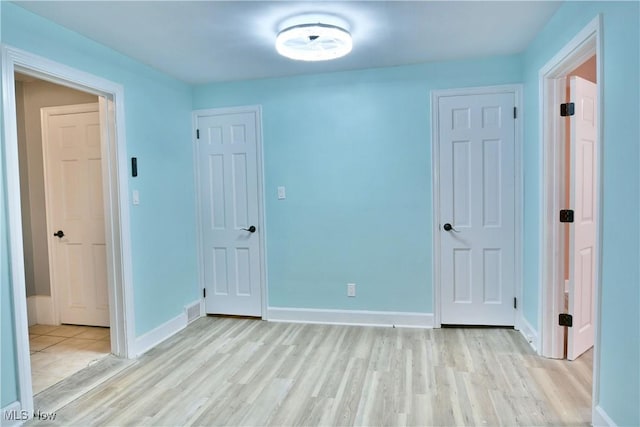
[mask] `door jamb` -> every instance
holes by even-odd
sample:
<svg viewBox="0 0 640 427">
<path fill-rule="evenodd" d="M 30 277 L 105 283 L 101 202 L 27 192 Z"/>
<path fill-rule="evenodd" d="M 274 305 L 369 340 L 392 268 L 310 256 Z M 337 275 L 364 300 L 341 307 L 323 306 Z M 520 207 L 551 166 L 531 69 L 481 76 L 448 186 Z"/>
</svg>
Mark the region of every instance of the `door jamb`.
<svg viewBox="0 0 640 427">
<path fill-rule="evenodd" d="M 597 146 L 598 160 L 596 164 L 596 199 L 598 218 L 602 218 L 602 171 L 604 135 L 603 117 L 604 81 L 603 67 L 602 17 L 600 13 L 539 70 L 540 128 L 540 151 L 542 226 L 540 237 L 540 270 L 542 274 L 539 290 L 539 317 L 538 321 L 539 339 L 538 352 L 545 357 L 561 358 L 563 348 L 562 329 L 555 324 L 563 305 L 563 291 L 560 262 L 558 255 L 562 245 L 560 237 L 560 225 L 556 218 L 562 203 L 561 196 L 557 190 L 563 181 L 561 163 L 564 157 L 559 141 L 564 139 L 564 123 L 557 113 L 557 106 L 564 97 L 564 85 L 561 89 L 557 82 L 590 57 L 596 55 L 598 109 L 597 118 L 598 128 L 597 132 L 598 142 Z M 599 400 L 600 338 L 601 312 L 602 220 L 596 227 L 596 254 L 594 302 L 594 337 L 592 419 L 596 419 Z"/>
<path fill-rule="evenodd" d="M 523 208 L 523 176 L 522 165 L 523 115 L 522 101 L 523 85 L 519 84 L 503 85 L 437 90 L 431 91 L 431 127 L 432 131 L 431 142 L 432 192 L 432 261 L 434 327 L 441 328 L 441 306 L 440 302 L 441 290 L 440 252 L 440 197 L 439 190 L 440 184 L 439 151 L 439 101 L 441 97 L 465 95 L 493 94 L 498 93 L 513 93 L 517 113 L 514 126 L 515 133 L 514 138 L 515 147 L 514 154 L 514 181 L 515 219 L 514 223 L 515 251 L 515 285 L 514 292 L 518 302 L 514 317 L 514 327 L 519 330 L 523 330 L 522 299 L 522 246 L 523 224 L 522 218 Z"/>
<path fill-rule="evenodd" d="M 128 171 L 126 151 L 124 104 L 124 90 L 122 86 L 113 82 L 7 45 L 1 45 L 2 55 L 2 69 L 4 145 L 4 159 L 0 164 L 6 184 L 7 212 L 13 315 L 18 375 L 18 396 L 21 409 L 33 415 L 33 398 L 31 377 L 24 265 L 18 158 L 14 72 L 18 71 L 46 81 L 94 94 L 99 96 L 101 113 L 101 134 L 103 158 L 103 175 L 106 240 L 110 248 L 107 252 L 112 353 L 120 357 L 130 358 L 135 357 L 135 328 L 134 321 L 130 230 L 128 196 Z"/>
<path fill-rule="evenodd" d="M 262 105 L 252 105 L 250 106 L 228 107 L 194 110 L 192 114 L 194 169 L 194 176 L 196 188 L 196 208 L 197 216 L 196 229 L 198 237 L 198 262 L 199 280 L 201 289 L 205 288 L 203 257 L 204 253 L 201 211 L 202 201 L 200 197 L 200 174 L 198 158 L 198 141 L 197 136 L 198 118 L 202 117 L 218 115 L 244 113 L 255 113 L 256 131 L 258 193 L 258 227 L 261 231 L 259 235 L 260 259 L 261 316 L 262 320 L 268 320 L 268 296 L 266 240 L 267 240 L 266 227 L 265 196 L 264 162 L 262 116 Z M 206 310 L 203 297 L 201 303 L 202 310 Z"/>
</svg>

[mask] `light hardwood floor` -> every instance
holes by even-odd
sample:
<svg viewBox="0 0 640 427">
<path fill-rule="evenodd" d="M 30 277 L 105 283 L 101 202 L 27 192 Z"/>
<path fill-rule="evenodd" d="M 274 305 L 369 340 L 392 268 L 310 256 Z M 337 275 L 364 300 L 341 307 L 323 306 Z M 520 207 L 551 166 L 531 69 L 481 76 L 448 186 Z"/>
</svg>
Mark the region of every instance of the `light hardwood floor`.
<svg viewBox="0 0 640 427">
<path fill-rule="evenodd" d="M 255 320 L 207 317 L 197 320 L 183 331 L 141 357 L 138 362 L 57 411 L 55 425 L 173 425 L 312 426 L 389 425 L 438 426 L 461 425 L 487 426 L 502 425 L 588 425 L 590 420 L 591 388 L 591 352 L 574 362 L 546 359 L 536 356 L 519 332 L 506 329 L 437 329 L 433 330 L 273 323 Z"/>
</svg>

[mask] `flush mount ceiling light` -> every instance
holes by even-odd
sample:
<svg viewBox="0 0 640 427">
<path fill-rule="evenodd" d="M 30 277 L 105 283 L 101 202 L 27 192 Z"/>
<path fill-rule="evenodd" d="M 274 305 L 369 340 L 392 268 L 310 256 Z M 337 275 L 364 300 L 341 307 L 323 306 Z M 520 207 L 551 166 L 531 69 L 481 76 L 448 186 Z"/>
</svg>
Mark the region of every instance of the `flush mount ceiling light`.
<svg viewBox="0 0 640 427">
<path fill-rule="evenodd" d="M 276 49 L 281 55 L 291 59 L 305 61 L 322 61 L 336 59 L 347 55 L 352 49 L 352 39 L 350 33 L 342 27 L 326 24 L 316 23 L 314 24 L 302 24 L 291 26 L 280 31 L 276 39 Z"/>
</svg>

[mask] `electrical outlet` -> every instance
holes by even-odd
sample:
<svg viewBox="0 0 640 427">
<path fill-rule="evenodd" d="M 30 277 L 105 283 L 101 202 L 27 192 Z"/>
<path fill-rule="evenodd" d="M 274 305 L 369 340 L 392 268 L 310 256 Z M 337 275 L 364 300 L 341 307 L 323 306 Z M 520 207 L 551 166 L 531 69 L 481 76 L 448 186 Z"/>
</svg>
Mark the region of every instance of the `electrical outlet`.
<svg viewBox="0 0 640 427">
<path fill-rule="evenodd" d="M 347 296 L 350 297 L 355 297 L 356 295 L 356 284 L 352 283 L 348 283 L 347 286 Z"/>
</svg>

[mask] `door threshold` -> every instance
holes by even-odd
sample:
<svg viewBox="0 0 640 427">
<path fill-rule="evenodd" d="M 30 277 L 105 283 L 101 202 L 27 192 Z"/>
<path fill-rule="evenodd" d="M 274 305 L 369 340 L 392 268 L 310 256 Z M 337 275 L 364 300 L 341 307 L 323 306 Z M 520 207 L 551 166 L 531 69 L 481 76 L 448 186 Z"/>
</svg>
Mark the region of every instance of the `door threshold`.
<svg viewBox="0 0 640 427">
<path fill-rule="evenodd" d="M 34 412 L 39 411 L 45 413 L 53 413 L 80 397 L 121 372 L 137 363 L 135 359 L 123 359 L 110 354 L 97 362 L 81 370 L 35 395 L 34 398 Z"/>
</svg>

